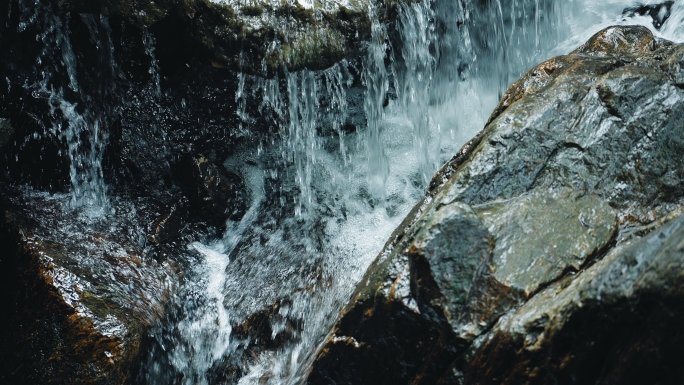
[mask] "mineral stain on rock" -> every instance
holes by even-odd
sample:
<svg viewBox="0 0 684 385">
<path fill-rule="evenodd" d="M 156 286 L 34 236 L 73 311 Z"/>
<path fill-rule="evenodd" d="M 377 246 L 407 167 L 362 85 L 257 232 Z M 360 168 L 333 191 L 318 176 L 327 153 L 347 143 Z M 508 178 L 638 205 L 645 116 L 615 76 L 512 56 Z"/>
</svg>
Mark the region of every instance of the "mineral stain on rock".
<svg viewBox="0 0 684 385">
<path fill-rule="evenodd" d="M 118 232 L 113 227 L 85 223 L 68 209 L 66 197 L 47 199 L 43 196 L 21 197 L 11 196 L 12 189 L 5 188 L 1 206 L 0 245 L 4 251 L 0 261 L 2 279 L 5 283 L 3 325 L 13 333 L 3 333 L 2 366 L 3 380 L 17 384 L 42 383 L 102 383 L 119 384 L 130 383 L 146 348 L 146 334 L 152 324 L 160 319 L 177 279 L 177 268 L 169 261 L 162 263 L 155 261 L 136 235 L 145 234 L 138 227 L 150 219 L 153 205 L 132 215 L 130 205 L 119 205 Z"/>
</svg>

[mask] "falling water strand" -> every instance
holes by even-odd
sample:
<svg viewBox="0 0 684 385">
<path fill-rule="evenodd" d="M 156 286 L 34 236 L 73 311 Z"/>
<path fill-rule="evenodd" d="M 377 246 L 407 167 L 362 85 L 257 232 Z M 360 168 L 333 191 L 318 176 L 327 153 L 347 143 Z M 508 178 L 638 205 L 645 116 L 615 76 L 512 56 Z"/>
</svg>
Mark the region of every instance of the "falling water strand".
<svg viewBox="0 0 684 385">
<path fill-rule="evenodd" d="M 347 164 L 347 154 L 344 142 L 344 134 L 343 127 L 346 123 L 348 115 L 347 90 L 352 84 L 353 79 L 348 69 L 348 64 L 346 60 L 343 60 L 331 68 L 323 72 L 328 95 L 329 99 L 325 119 L 332 124 L 332 128 L 337 134 L 339 138 L 339 151 L 346 167 Z"/>
<path fill-rule="evenodd" d="M 238 87 L 236 91 L 235 99 L 237 106 L 236 113 L 240 119 L 241 125 L 244 123 L 248 123 L 252 120 L 246 111 L 247 99 L 245 92 L 245 83 L 247 75 L 239 71 L 238 76 Z"/>
<path fill-rule="evenodd" d="M 150 65 L 148 70 L 151 80 L 154 94 L 158 97 L 162 95 L 161 94 L 159 68 L 158 62 L 155 55 L 155 47 L 156 41 L 154 37 L 148 30 L 143 30 L 143 44 L 145 49 L 145 53 L 149 56 L 150 60 Z"/>
<path fill-rule="evenodd" d="M 295 181 L 300 193 L 295 203 L 295 216 L 300 216 L 308 211 L 314 203 L 314 196 L 312 190 L 312 175 L 316 160 L 316 152 L 319 146 L 316 132 L 318 121 L 318 98 L 317 91 L 319 87 L 318 82 L 313 72 L 308 70 L 304 70 L 300 72 L 286 73 L 286 77 L 288 96 L 288 123 L 285 141 L 295 167 Z"/>
<path fill-rule="evenodd" d="M 386 39 L 387 35 L 386 26 L 378 20 L 375 8 L 371 4 L 369 11 L 372 20 L 371 31 L 371 38 L 367 48 L 367 53 L 363 63 L 362 81 L 366 88 L 364 102 L 364 109 L 367 123 L 366 142 L 368 157 L 368 182 L 371 195 L 377 199 L 383 199 L 385 196 L 387 179 L 389 174 L 389 163 L 382 138 L 382 129 L 384 122 L 384 108 L 389 84 L 388 73 L 385 63 L 387 46 Z"/>
<path fill-rule="evenodd" d="M 402 70 L 392 71 L 397 74 L 397 88 L 402 105 L 412 126 L 414 148 L 419 162 L 419 168 L 423 184 L 426 187 L 436 167 L 431 164 L 429 143 L 431 118 L 429 112 L 430 94 L 435 68 L 438 58 L 434 56 L 432 52 L 438 52 L 437 35 L 435 31 L 433 6 L 432 1 L 422 1 L 415 3 L 402 3 L 399 7 L 399 30 L 401 37 L 401 52 L 404 66 Z"/>
<path fill-rule="evenodd" d="M 238 105 L 237 114 L 243 124 L 255 123 L 255 118 L 247 114 L 246 107 L 249 98 L 258 98 L 258 112 L 261 116 L 270 115 L 273 131 L 280 131 L 281 155 L 283 166 L 294 164 L 293 178 L 299 193 L 294 199 L 294 212 L 297 217 L 304 215 L 317 203 L 312 185 L 312 181 L 321 144 L 320 132 L 330 130 L 337 134 L 340 157 L 346 162 L 347 154 L 344 142 L 344 128 L 348 116 L 347 89 L 351 86 L 353 78 L 348 69 L 347 61 L 343 60 L 330 68 L 319 72 L 304 70 L 297 72 L 286 72 L 283 81 L 277 76 L 270 79 L 238 73 L 237 86 L 235 99 Z M 254 92 L 249 93 L 245 91 L 248 82 Z M 272 169 L 271 173 L 278 175 L 277 169 Z M 281 82 L 284 87 L 284 93 L 281 89 Z"/>
<path fill-rule="evenodd" d="M 97 22 L 90 14 L 81 17 L 89 29 L 91 42 L 98 48 L 102 64 L 101 75 L 102 84 L 100 89 L 82 91 L 78 83 L 78 62 L 65 26 L 68 22 L 55 15 L 47 6 L 36 3 L 29 5 L 23 3 L 24 20 L 20 24 L 20 29 L 36 23 L 41 23 L 38 27 L 41 32 L 36 39 L 43 42 L 43 49 L 37 60 L 36 72 L 40 74 L 38 82 L 24 87 L 33 88 L 33 95 L 38 98 L 44 98 L 48 104 L 53 126 L 46 134 L 54 135 L 63 140 L 67 146 L 66 152 L 70 161 L 71 200 L 70 204 L 72 208 L 87 208 L 87 216 L 100 216 L 108 211 L 109 205 L 106 186 L 103 175 L 102 159 L 107 138 L 106 128 L 110 112 L 107 105 L 116 87 L 113 80 L 116 69 L 113 58 L 113 45 L 111 39 L 111 32 L 106 18 L 102 17 Z M 61 84 L 58 79 L 59 67 L 48 66 L 56 60 L 61 63 L 68 79 L 66 90 Z"/>
</svg>

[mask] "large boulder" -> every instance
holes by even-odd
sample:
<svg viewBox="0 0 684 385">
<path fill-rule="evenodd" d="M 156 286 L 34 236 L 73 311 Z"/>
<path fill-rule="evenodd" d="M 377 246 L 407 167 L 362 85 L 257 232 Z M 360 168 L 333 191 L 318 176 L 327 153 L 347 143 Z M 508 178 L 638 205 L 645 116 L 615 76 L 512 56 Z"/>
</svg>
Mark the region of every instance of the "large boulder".
<svg viewBox="0 0 684 385">
<path fill-rule="evenodd" d="M 676 212 L 645 230 L 646 236 L 632 236 L 613 249 L 601 260 L 576 277 L 568 277 L 548 287 L 518 309 L 500 320 L 496 327 L 479 341 L 464 383 L 479 384 L 541 384 L 556 383 L 641 384 L 645 383 L 664 384 L 678 383 L 684 374 L 678 359 L 684 354 L 684 341 L 679 332 L 684 313 L 681 300 L 684 293 L 684 216 Z"/>
<path fill-rule="evenodd" d="M 677 211 L 684 201 L 684 163 L 679 155 L 684 149 L 684 92 L 680 86 L 682 46 L 656 38 L 644 27 L 613 27 L 603 30 L 571 54 L 550 59 L 529 71 L 507 91 L 484 129 L 435 175 L 428 193 L 397 230 L 367 272 L 324 344 L 320 348 L 308 379 L 309 384 L 398 384 L 641 383 L 653 381 L 632 374 L 644 370 L 663 383 L 683 375 L 681 367 L 648 354 L 662 345 L 661 356 L 679 356 L 682 340 L 675 331 L 682 321 L 681 263 L 682 220 Z"/>
</svg>

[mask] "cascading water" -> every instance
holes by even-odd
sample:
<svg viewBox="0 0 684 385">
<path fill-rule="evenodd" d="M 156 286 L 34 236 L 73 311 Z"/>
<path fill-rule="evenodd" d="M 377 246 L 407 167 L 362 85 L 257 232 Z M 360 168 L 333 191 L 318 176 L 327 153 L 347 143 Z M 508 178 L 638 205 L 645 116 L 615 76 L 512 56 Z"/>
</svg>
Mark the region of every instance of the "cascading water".
<svg viewBox="0 0 684 385">
<path fill-rule="evenodd" d="M 400 5 L 398 28 L 401 38 L 401 57 L 404 67 L 399 71 L 395 71 L 396 86 L 402 106 L 412 126 L 414 147 L 414 152 L 418 158 L 420 173 L 425 187 L 435 170 L 435 166 L 430 161 L 430 149 L 429 144 L 431 119 L 429 109 L 433 76 L 439 56 L 437 36 L 435 29 L 435 17 L 432 1 L 423 1 L 416 3 L 404 3 Z"/>
<path fill-rule="evenodd" d="M 389 172 L 389 165 L 381 135 L 381 130 L 384 119 L 384 112 L 385 100 L 389 86 L 388 72 L 385 67 L 386 45 L 387 34 L 385 25 L 381 24 L 377 19 L 374 7 L 370 11 L 372 21 L 371 32 L 371 40 L 368 46 L 368 53 L 363 62 L 363 83 L 365 87 L 364 109 L 366 117 L 366 133 L 367 137 L 366 142 L 368 154 L 368 182 L 370 191 L 375 198 L 384 198 L 386 184 Z"/>
<path fill-rule="evenodd" d="M 293 384 L 303 383 L 314 354 L 346 300 L 394 228 L 421 197 L 432 173 L 483 125 L 506 88 L 528 68 L 552 55 L 567 53 L 606 25 L 639 23 L 653 29 L 656 35 L 679 41 L 683 38 L 684 5 L 674 4 L 671 17 L 656 31 L 650 17 L 622 15 L 632 1 L 610 1 L 600 6 L 586 0 L 559 3 L 553 0 L 481 1 L 434 1 L 400 4 L 397 24 L 388 26 L 374 20 L 366 57 L 359 64 L 342 62 L 322 72 L 303 71 L 269 79 L 239 74 L 238 107 L 243 126 L 248 126 L 260 118 L 247 115 L 246 106 L 250 99 L 258 105 L 260 114 L 271 116 L 280 140 L 261 143 L 257 151 L 240 150 L 225 162 L 228 168 L 241 172 L 249 182 L 252 205 L 240 223 L 229 223 L 222 240 L 189 245 L 197 261 L 177 299 L 177 312 L 155 334 L 158 345 L 146 365 L 145 380 L 148 384 L 184 383 Z M 353 131 L 348 128 L 356 109 L 364 112 L 366 120 Z M 353 95 L 363 95 L 361 103 Z"/>
<path fill-rule="evenodd" d="M 48 105 L 51 121 L 51 127 L 46 127 L 43 135 L 56 137 L 66 142 L 66 152 L 70 162 L 71 208 L 86 208 L 87 216 L 100 216 L 108 211 L 109 204 L 102 166 L 102 159 L 108 135 L 106 129 L 110 122 L 110 117 L 114 112 L 111 107 L 116 96 L 117 67 L 113 57 L 113 46 L 110 29 L 107 18 L 103 16 L 98 19 L 88 14 L 79 15 L 89 32 L 91 43 L 95 46 L 99 63 L 96 86 L 81 87 L 79 83 L 78 60 L 73 50 L 67 26 L 70 16 L 62 17 L 55 15 L 50 9 L 49 5 L 29 1 L 20 3 L 22 7 L 22 20 L 19 26 L 20 31 L 33 26 L 42 32 L 35 38 L 43 43 L 43 49 L 36 61 L 35 71 L 37 80 L 33 83 L 26 82 L 23 86 L 32 93 L 35 98 L 44 99 Z"/>
</svg>

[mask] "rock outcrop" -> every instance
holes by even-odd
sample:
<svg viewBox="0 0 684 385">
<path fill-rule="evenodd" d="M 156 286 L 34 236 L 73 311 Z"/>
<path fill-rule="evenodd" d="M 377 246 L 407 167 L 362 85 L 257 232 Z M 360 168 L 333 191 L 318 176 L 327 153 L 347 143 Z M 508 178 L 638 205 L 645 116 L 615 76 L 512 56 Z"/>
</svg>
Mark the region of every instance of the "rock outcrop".
<svg viewBox="0 0 684 385">
<path fill-rule="evenodd" d="M 108 214 L 108 221 L 92 221 L 87 215 L 69 210 L 69 198 L 65 195 L 48 197 L 45 193 L 18 194 L 15 189 L 3 186 L 2 221 L 0 225 L 0 246 L 3 251 L 0 261 L 0 280 L 3 284 L 3 329 L 0 335 L 3 347 L 0 351 L 0 381 L 9 384 L 122 384 L 131 382 L 146 351 L 146 341 L 150 328 L 164 315 L 164 307 L 178 284 L 180 266 L 168 259 L 157 262 L 154 248 L 146 243 L 156 211 L 162 209 L 148 200 L 133 203 L 120 200 L 111 202 L 117 214 Z"/>
<path fill-rule="evenodd" d="M 91 13 L 122 17 L 140 28 L 166 31 L 160 37 L 177 36 L 175 43 L 200 46 L 217 67 L 228 67 L 250 73 L 270 75 L 285 68 L 291 71 L 303 69 L 320 69 L 328 67 L 342 59 L 359 52 L 361 42 L 368 40 L 371 34 L 371 16 L 368 8 L 376 5 L 369 0 L 313 1 L 290 1 L 286 2 L 263 0 L 246 2 L 211 0 L 190 1 L 179 0 L 152 1 L 148 0 L 98 1 L 56 0 L 51 2 L 58 12 Z"/>
<path fill-rule="evenodd" d="M 481 133 L 435 175 L 429 192 L 397 230 L 367 272 L 318 354 L 308 379 L 308 384 L 425 384 L 670 383 L 684 374 L 673 358 L 681 356 L 682 337 L 675 331 L 682 321 L 682 226 L 684 219 L 679 210 L 684 200 L 684 163 L 680 155 L 684 149 L 684 92 L 681 87 L 681 57 L 684 47 L 656 38 L 644 27 L 612 27 L 601 31 L 572 53 L 543 62 L 510 87 Z"/>
</svg>

